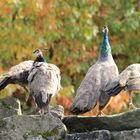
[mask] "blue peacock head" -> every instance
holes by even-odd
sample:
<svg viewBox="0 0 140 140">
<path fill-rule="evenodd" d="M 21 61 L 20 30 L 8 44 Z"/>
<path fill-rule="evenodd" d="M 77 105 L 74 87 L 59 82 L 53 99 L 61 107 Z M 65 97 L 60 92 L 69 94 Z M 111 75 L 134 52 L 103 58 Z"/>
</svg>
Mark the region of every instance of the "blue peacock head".
<svg viewBox="0 0 140 140">
<path fill-rule="evenodd" d="M 107 56 L 111 51 L 111 47 L 109 43 L 108 36 L 108 31 L 109 31 L 107 26 L 104 26 L 102 32 L 103 30 L 104 35 L 103 40 L 101 46 L 101 55 L 103 56 Z"/>
<path fill-rule="evenodd" d="M 37 62 L 46 62 L 45 57 L 44 59 L 43 54 L 41 50 L 49 50 L 46 48 L 39 48 L 41 49 L 37 49 L 33 51 L 33 54 L 37 56 L 35 60 L 34 59 L 34 63 Z"/>
<path fill-rule="evenodd" d="M 104 26 L 102 32 L 104 33 L 108 33 L 108 27 L 106 26 Z"/>
</svg>

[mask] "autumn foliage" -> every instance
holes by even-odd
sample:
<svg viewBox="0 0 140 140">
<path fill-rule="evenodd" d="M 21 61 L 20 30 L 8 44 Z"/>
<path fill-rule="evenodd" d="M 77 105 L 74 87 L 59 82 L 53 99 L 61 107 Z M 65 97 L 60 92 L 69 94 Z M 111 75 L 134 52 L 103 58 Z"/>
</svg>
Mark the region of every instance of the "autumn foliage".
<svg viewBox="0 0 140 140">
<path fill-rule="evenodd" d="M 112 50 L 113 56 L 121 72 L 128 64 L 140 62 L 140 40 L 139 42 L 140 34 L 139 30 L 140 28 L 140 4 L 139 0 L 116 0 L 113 2 L 109 0 L 103 0 L 105 1 L 97 0 L 52 0 L 1 0 L 0 3 L 0 72 L 1 74 L 7 71 L 12 66 L 24 60 L 34 59 L 32 51 L 37 48 L 48 48 L 49 51 L 43 52 L 45 57 L 48 62 L 56 64 L 61 69 L 62 81 L 62 88 L 58 96 L 51 102 L 54 104 L 58 103 L 64 106 L 66 114 L 69 114 L 69 108 L 75 95 L 76 90 L 87 71 L 90 66 L 96 62 L 98 55 L 99 49 L 102 39 L 102 26 L 107 24 L 109 28 L 109 37 Z M 128 95 L 124 92 L 112 99 L 111 103 L 106 108 L 104 111 L 107 114 L 116 113 L 128 110 L 127 101 L 128 103 Z M 5 90 L 1 91 L 1 96 L 4 97 L 7 93 L 11 94 L 16 91 L 24 93 L 25 91 L 18 86 L 12 86 L 7 87 Z M 138 99 L 139 95 L 134 93 L 134 101 L 136 106 L 140 106 Z M 95 109 L 84 115 L 96 115 L 96 107 Z"/>
</svg>

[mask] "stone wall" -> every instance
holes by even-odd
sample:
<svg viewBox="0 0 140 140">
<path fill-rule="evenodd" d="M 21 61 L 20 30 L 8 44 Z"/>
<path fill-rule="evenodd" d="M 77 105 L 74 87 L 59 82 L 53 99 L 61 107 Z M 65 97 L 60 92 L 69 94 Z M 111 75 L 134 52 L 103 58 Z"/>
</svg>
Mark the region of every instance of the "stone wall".
<svg viewBox="0 0 140 140">
<path fill-rule="evenodd" d="M 9 99 L 0 100 L 0 140 L 139 140 L 140 138 L 140 109 L 116 115 L 100 117 L 90 117 L 74 116 L 70 116 L 64 117 L 64 111 L 62 106 L 60 106 L 50 107 L 50 111 L 51 113 L 50 115 L 47 111 L 46 114 L 41 116 L 39 115 L 22 115 L 19 100 L 12 98 L 7 98 Z"/>
</svg>

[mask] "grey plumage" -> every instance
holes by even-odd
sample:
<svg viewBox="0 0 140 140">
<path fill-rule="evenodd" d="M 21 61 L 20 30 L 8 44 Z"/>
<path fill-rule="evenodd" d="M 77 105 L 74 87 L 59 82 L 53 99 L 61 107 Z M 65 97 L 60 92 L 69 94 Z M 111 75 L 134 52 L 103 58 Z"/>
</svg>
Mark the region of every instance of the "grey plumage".
<svg viewBox="0 0 140 140">
<path fill-rule="evenodd" d="M 111 97 L 107 95 L 105 97 L 104 94 L 103 90 L 110 81 L 118 76 L 118 69 L 114 61 L 111 52 L 111 48 L 108 39 L 108 29 L 106 26 L 103 31 L 104 32 L 104 36 L 102 44 L 100 48 L 100 54 L 98 59 L 96 63 L 95 64 L 91 66 L 82 82 L 81 82 L 80 86 L 77 90 L 76 97 L 75 97 L 71 107 L 70 110 L 71 112 L 75 114 L 79 114 L 84 113 L 90 110 L 95 107 L 98 101 L 99 103 L 99 114 L 101 111 L 105 106 Z"/>
<path fill-rule="evenodd" d="M 139 91 L 140 89 L 140 64 L 131 64 L 133 65 L 129 65 L 126 69 L 121 72 L 119 76 L 112 81 L 106 88 L 106 90 L 105 88 L 107 94 L 110 96 L 116 96 L 121 91 L 124 89 L 124 90 L 133 91 Z"/>
<path fill-rule="evenodd" d="M 133 109 L 137 109 L 136 108 L 133 103 L 132 98 L 132 92 L 135 91 L 140 91 L 140 64 L 134 64 L 130 65 L 124 70 L 120 73 L 120 75 L 116 78 L 109 84 L 107 86 L 105 89 L 105 94 L 111 97 L 111 96 L 115 96 L 119 94 L 121 90 L 126 90 L 128 91 L 129 99 L 129 107 Z"/>
<path fill-rule="evenodd" d="M 39 109 L 39 110 L 43 112 L 45 107 L 46 106 L 48 105 L 52 96 L 53 96 L 59 91 L 60 87 L 60 82 L 61 78 L 60 76 L 60 72 L 59 68 L 55 65 L 44 62 L 35 62 L 30 72 L 28 79 L 28 84 L 30 92 L 30 96 L 32 96 L 34 98 L 37 105 Z"/>
<path fill-rule="evenodd" d="M 18 84 L 24 87 L 27 86 L 28 83 L 27 78 L 29 74 L 30 73 L 28 73 L 32 66 L 33 62 L 32 60 L 27 60 L 29 61 L 24 61 L 12 67 L 11 68 L 9 71 L 0 77 L 0 90 L 4 89 L 8 84 Z"/>
<path fill-rule="evenodd" d="M 30 71 L 34 62 L 36 61 L 37 62 L 46 62 L 46 61 L 43 57 L 43 55 L 41 51 L 42 50 L 36 49 L 33 53 L 37 55 L 37 57 L 35 61 L 34 61 L 30 60 L 24 61 L 10 68 L 10 70 L 6 73 L 0 77 L 0 90 L 4 89 L 8 84 L 18 84 L 24 87 L 27 92 L 27 89 L 25 88 L 28 84 L 28 80 L 27 79 L 29 75 L 29 71 Z"/>
</svg>

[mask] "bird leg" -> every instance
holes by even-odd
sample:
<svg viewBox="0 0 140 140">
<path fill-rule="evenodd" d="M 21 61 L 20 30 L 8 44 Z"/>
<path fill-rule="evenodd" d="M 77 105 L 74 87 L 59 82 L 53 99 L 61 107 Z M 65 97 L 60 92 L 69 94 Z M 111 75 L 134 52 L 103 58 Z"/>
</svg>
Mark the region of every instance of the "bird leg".
<svg viewBox="0 0 140 140">
<path fill-rule="evenodd" d="M 26 102 L 27 106 L 34 108 L 36 108 L 36 105 L 34 97 L 31 95 L 30 94 Z"/>
<path fill-rule="evenodd" d="M 28 91 L 29 93 L 28 87 L 27 89 L 26 85 L 21 86 L 23 87 L 23 88 L 26 92 L 25 96 L 26 94 L 26 100 L 28 100 L 28 95 L 29 97 Z"/>
<path fill-rule="evenodd" d="M 29 92 L 26 86 L 24 84 L 23 86 L 24 90 L 27 92 Z"/>
<path fill-rule="evenodd" d="M 38 112 L 40 115 L 44 115 L 45 111 L 44 107 L 43 107 L 41 108 L 40 108 Z"/>
<path fill-rule="evenodd" d="M 99 110 L 96 116 L 97 117 L 105 115 L 103 112 L 104 111 Z"/>
<path fill-rule="evenodd" d="M 48 126 L 50 130 L 50 116 L 51 118 L 50 112 L 49 105 L 47 106 L 48 114 Z"/>
<path fill-rule="evenodd" d="M 132 97 L 132 91 L 128 91 L 129 99 L 129 108 L 134 110 L 135 109 L 136 109 L 135 105 L 133 104 Z"/>
</svg>

